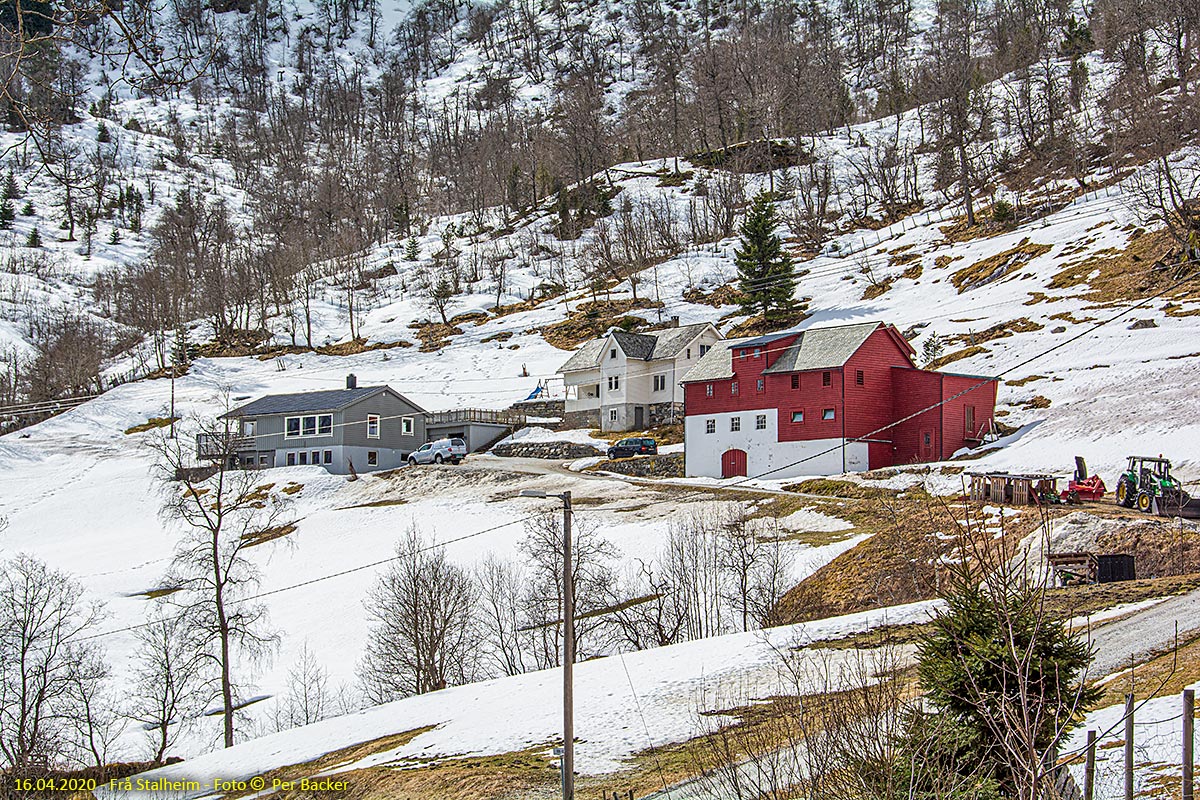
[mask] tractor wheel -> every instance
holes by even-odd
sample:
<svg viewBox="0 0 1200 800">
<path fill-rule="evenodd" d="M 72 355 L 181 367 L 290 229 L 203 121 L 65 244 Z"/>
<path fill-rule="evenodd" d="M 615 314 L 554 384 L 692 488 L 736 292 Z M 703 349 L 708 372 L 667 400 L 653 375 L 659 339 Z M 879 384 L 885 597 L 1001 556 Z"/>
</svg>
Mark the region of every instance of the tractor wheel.
<svg viewBox="0 0 1200 800">
<path fill-rule="evenodd" d="M 1149 513 L 1152 511 L 1153 503 L 1153 496 L 1147 492 L 1140 492 L 1136 499 L 1136 505 L 1138 510 L 1144 513 Z"/>
<path fill-rule="evenodd" d="M 1116 500 L 1119 505 L 1128 508 L 1133 507 L 1135 499 L 1131 490 L 1130 482 L 1123 475 L 1118 484 L 1116 492 Z"/>
</svg>

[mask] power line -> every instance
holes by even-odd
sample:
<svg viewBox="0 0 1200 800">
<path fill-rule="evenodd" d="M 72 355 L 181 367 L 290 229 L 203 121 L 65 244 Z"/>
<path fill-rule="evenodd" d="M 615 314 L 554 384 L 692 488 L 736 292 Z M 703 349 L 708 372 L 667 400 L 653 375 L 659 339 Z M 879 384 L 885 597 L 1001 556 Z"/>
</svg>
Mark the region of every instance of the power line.
<svg viewBox="0 0 1200 800">
<path fill-rule="evenodd" d="M 471 539 L 533 519 L 533 514 L 514 520 L 447 540 L 435 543 L 389 557 L 278 588 L 231 600 L 229 604 L 237 604 L 249 602 L 373 568 L 419 554 Z M 149 621 L 80 637 L 79 641 L 98 639 L 151 626 L 162 620 Z M 168 620 L 183 618 L 185 612 L 164 618 Z"/>
</svg>

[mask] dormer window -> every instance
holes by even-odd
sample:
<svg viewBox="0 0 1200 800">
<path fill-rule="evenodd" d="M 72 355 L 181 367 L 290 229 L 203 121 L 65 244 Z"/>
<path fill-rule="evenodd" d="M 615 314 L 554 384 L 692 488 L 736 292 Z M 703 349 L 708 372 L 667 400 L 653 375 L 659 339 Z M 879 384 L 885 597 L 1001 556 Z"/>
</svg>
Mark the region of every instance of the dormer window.
<svg viewBox="0 0 1200 800">
<path fill-rule="evenodd" d="M 618 349 L 614 348 L 610 350 L 610 359 L 616 359 L 617 355 L 617 350 Z"/>
</svg>

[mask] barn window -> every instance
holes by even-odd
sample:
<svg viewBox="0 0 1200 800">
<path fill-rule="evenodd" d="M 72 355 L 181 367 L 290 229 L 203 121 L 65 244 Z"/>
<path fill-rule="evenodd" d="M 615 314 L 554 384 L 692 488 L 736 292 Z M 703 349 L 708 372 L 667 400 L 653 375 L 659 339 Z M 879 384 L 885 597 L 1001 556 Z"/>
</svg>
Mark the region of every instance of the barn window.
<svg viewBox="0 0 1200 800">
<path fill-rule="evenodd" d="M 765 390 L 765 378 L 758 378 L 757 380 L 756 389 L 758 393 L 763 393 Z"/>
<path fill-rule="evenodd" d="M 763 414 L 758 414 L 760 415 L 756 415 L 756 430 L 765 430 L 767 426 L 767 415 Z"/>
<path fill-rule="evenodd" d="M 971 436 L 975 431 L 975 406 L 965 406 L 965 432 L 967 436 Z"/>
<path fill-rule="evenodd" d="M 822 375 L 822 385 L 828 387 L 826 386 L 831 386 L 831 371 L 824 371 Z"/>
<path fill-rule="evenodd" d="M 707 419 L 706 422 L 706 434 L 714 434 L 716 431 L 716 419 Z"/>
<path fill-rule="evenodd" d="M 757 359 L 761 357 L 762 352 L 761 347 L 755 347 L 753 352 L 753 356 Z"/>
<path fill-rule="evenodd" d="M 822 413 L 822 419 L 827 421 L 836 419 L 835 409 L 831 408 L 825 408 Z"/>
<path fill-rule="evenodd" d="M 730 432 L 739 432 L 741 429 L 741 422 L 740 417 L 734 417 L 730 418 Z"/>
<path fill-rule="evenodd" d="M 804 412 L 801 410 L 791 412 L 791 423 L 803 423 L 804 419 Z"/>
<path fill-rule="evenodd" d="M 706 384 L 706 396 L 711 398 L 714 394 L 713 384 L 709 383 L 710 384 Z"/>
<path fill-rule="evenodd" d="M 857 385 L 861 386 L 865 384 L 864 374 L 864 370 L 856 370 L 856 374 L 855 379 Z"/>
<path fill-rule="evenodd" d="M 791 377 L 791 389 L 796 390 L 800 388 L 800 378 L 798 374 L 792 374 Z"/>
</svg>

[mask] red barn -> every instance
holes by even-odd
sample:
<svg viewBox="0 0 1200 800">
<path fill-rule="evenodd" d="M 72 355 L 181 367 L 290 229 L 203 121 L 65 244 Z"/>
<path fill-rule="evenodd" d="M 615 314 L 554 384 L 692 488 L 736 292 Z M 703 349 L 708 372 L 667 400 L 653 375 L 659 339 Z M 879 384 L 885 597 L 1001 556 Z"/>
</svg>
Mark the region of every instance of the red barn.
<svg viewBox="0 0 1200 800">
<path fill-rule="evenodd" d="M 809 329 L 717 343 L 683 378 L 685 407 L 685 469 L 688 476 L 730 477 L 737 475 L 773 477 L 832 474 L 946 459 L 963 446 L 978 444 L 992 425 L 998 379 L 918 369 L 913 360 L 914 350 L 892 325 L 873 322 Z"/>
</svg>

